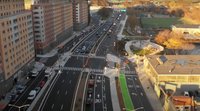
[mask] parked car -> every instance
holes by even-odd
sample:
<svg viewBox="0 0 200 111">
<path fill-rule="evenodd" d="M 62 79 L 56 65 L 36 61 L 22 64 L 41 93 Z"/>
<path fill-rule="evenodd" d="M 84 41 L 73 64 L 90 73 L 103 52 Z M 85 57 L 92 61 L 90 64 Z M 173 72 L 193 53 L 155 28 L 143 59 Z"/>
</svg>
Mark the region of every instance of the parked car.
<svg viewBox="0 0 200 111">
<path fill-rule="evenodd" d="M 31 90 L 27 99 L 29 100 L 33 100 L 36 96 L 37 93 L 36 90 Z"/>
<path fill-rule="evenodd" d="M 31 77 L 36 77 L 38 74 L 39 73 L 35 67 L 31 72 Z"/>
<path fill-rule="evenodd" d="M 16 102 L 16 101 L 19 96 L 16 91 L 13 91 L 10 96 L 11 100 L 10 98 L 10 103 L 12 103 Z"/>
<path fill-rule="evenodd" d="M 22 85 L 17 85 L 16 88 L 17 93 L 21 94 L 22 93 L 23 93 L 26 88 L 26 86 Z"/>
<path fill-rule="evenodd" d="M 50 67 L 48 67 L 45 71 L 45 77 L 47 77 L 51 76 L 53 69 Z"/>
<path fill-rule="evenodd" d="M 45 84 L 45 81 L 40 81 L 39 86 L 40 87 L 42 88 Z"/>
<path fill-rule="evenodd" d="M 188 91 L 184 91 L 184 96 L 189 96 L 189 92 Z"/>
<path fill-rule="evenodd" d="M 37 95 L 41 89 L 40 87 L 36 87 L 35 89 L 36 93 Z"/>
</svg>

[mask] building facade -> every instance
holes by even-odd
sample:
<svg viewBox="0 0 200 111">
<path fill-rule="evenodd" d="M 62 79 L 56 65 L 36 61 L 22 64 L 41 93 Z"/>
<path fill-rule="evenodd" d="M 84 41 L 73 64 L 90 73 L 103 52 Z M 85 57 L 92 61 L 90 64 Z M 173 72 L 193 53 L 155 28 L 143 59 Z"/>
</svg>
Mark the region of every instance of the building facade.
<svg viewBox="0 0 200 111">
<path fill-rule="evenodd" d="M 200 40 L 200 24 L 198 25 L 186 25 L 182 24 L 184 25 L 172 25 L 172 31 L 179 33 L 182 33 L 184 35 L 184 39 L 188 41 L 194 42 L 198 42 L 199 44 Z"/>
<path fill-rule="evenodd" d="M 161 87 L 164 89 L 169 89 L 174 90 L 178 92 L 182 92 L 188 90 L 198 90 L 200 87 L 200 69 L 199 71 L 200 65 L 200 56 L 198 55 L 163 55 L 165 56 L 157 55 L 149 55 L 148 57 L 147 55 L 144 61 L 144 66 L 147 74 L 149 74 L 151 81 L 154 85 L 156 87 Z"/>
<path fill-rule="evenodd" d="M 87 26 L 88 26 L 88 20 L 89 10 L 88 12 L 89 8 L 88 5 L 88 1 L 84 0 L 83 1 L 79 0 L 72 0 L 73 6 L 73 18 L 74 30 L 77 31 L 81 30 Z"/>
<path fill-rule="evenodd" d="M 26 11 L 24 5 L 24 0 L 0 0 L 0 52 L 0 95 L 4 93 L 13 86 L 13 81 L 17 82 L 18 77 L 19 78 L 22 71 L 19 71 L 23 68 L 31 61 L 32 61 L 35 55 L 34 46 L 34 41 L 32 21 L 32 16 L 31 11 Z"/>
<path fill-rule="evenodd" d="M 63 41 L 69 38 L 71 35 L 73 31 L 73 20 L 72 9 L 72 5 L 70 2 L 59 0 L 61 1 L 47 1 L 49 0 L 45 1 L 39 2 L 41 1 L 35 1 L 33 5 L 31 7 L 33 15 L 34 32 L 35 40 L 36 53 L 39 54 L 44 54 L 48 52 L 54 48 Z"/>
</svg>

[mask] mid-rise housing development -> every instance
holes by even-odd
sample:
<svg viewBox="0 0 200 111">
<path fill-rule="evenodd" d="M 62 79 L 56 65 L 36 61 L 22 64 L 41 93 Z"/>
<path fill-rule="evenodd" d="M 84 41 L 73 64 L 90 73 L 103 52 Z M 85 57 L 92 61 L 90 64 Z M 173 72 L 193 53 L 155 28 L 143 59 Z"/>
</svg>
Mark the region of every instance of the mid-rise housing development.
<svg viewBox="0 0 200 111">
<path fill-rule="evenodd" d="M 73 31 L 72 5 L 70 2 L 66 1 L 58 0 L 60 1 L 53 1 L 49 2 L 48 0 L 46 1 L 35 0 L 35 1 L 31 7 L 31 8 L 33 15 L 34 32 L 35 40 L 36 53 L 39 54 L 44 54 L 50 51 L 54 48 L 60 43 L 70 37 Z"/>
<path fill-rule="evenodd" d="M 0 0 L 0 52 L 0 94 L 4 94 L 11 86 L 12 88 L 13 82 L 17 82 L 17 80 L 20 76 L 20 72 L 24 72 L 20 70 L 28 65 L 30 61 L 32 61 L 35 55 L 34 46 L 34 41 L 32 21 L 32 15 L 31 11 L 26 11 L 24 5 L 24 0 Z"/>
<path fill-rule="evenodd" d="M 89 8 L 88 5 L 88 1 L 84 0 L 85 1 L 81 0 L 72 0 L 73 6 L 73 18 L 74 30 L 76 31 L 80 30 L 84 28 L 88 25 L 88 15 L 89 11 L 88 13 Z"/>
<path fill-rule="evenodd" d="M 179 33 L 182 33 L 184 35 L 184 39 L 188 41 L 195 42 L 199 42 L 200 40 L 200 24 L 198 25 L 190 25 L 180 24 L 178 25 L 173 25 L 172 27 L 172 31 Z"/>
</svg>

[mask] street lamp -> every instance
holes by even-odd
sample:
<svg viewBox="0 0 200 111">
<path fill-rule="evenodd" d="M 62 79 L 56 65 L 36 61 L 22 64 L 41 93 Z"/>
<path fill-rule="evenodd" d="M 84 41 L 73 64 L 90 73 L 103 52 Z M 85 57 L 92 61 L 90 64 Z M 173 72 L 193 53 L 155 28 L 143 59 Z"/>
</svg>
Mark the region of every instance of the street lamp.
<svg viewBox="0 0 200 111">
<path fill-rule="evenodd" d="M 12 106 L 13 107 L 18 108 L 19 111 L 21 110 L 21 108 L 30 106 L 30 104 L 26 104 L 26 105 L 19 106 L 11 104 L 8 104 L 8 106 Z"/>
</svg>

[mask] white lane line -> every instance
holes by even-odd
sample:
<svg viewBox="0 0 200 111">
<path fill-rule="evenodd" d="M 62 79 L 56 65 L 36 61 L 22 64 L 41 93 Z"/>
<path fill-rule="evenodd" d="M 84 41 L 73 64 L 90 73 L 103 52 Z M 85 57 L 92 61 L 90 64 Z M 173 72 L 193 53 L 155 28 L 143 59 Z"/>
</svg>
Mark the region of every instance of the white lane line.
<svg viewBox="0 0 200 111">
<path fill-rule="evenodd" d="M 65 95 L 67 95 L 67 91 L 66 89 Z"/>
<path fill-rule="evenodd" d="M 64 109 L 63 108 L 63 105 L 62 103 L 60 110 Z"/>
<path fill-rule="evenodd" d="M 141 93 L 140 93 L 142 97 L 143 95 L 142 91 Z"/>
<path fill-rule="evenodd" d="M 71 85 L 71 80 L 69 82 Z"/>
<path fill-rule="evenodd" d="M 59 95 L 59 89 L 57 92 L 57 95 Z"/>
<path fill-rule="evenodd" d="M 54 105 L 55 104 L 52 104 L 51 109 L 53 109 Z"/>
</svg>

